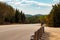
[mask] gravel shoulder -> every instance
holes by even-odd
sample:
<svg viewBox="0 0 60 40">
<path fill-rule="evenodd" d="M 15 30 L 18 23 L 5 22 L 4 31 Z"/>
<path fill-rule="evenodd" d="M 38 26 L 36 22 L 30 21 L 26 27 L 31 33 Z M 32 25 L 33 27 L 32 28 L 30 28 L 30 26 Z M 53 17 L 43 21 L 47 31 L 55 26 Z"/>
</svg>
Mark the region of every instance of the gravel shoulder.
<svg viewBox="0 0 60 40">
<path fill-rule="evenodd" d="M 44 40 L 60 40 L 60 28 L 49 27 L 45 27 L 45 32 L 43 36 Z"/>
</svg>

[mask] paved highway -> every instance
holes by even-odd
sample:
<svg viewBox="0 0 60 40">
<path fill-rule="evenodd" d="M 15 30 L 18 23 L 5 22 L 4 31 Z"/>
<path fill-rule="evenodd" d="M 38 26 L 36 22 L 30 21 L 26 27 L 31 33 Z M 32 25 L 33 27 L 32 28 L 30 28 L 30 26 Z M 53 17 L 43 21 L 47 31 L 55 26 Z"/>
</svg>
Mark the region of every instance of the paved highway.
<svg viewBox="0 0 60 40">
<path fill-rule="evenodd" d="M 30 40 L 30 37 L 33 33 L 34 35 L 34 32 L 38 30 L 40 28 L 40 24 L 14 24 L 12 25 L 0 25 L 0 40 Z"/>
</svg>

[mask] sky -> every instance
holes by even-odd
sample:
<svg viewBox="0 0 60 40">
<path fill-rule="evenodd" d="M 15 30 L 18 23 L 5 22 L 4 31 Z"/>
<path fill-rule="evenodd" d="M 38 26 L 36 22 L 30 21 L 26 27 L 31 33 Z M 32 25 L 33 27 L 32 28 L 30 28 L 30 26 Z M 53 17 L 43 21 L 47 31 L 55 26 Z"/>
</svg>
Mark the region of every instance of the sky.
<svg viewBox="0 0 60 40">
<path fill-rule="evenodd" d="M 29 14 L 33 15 L 40 14 L 45 15 L 49 14 L 50 10 L 51 12 L 52 6 L 53 5 L 59 2 L 59 0 L 0 0 L 0 1 L 5 2 L 13 7 L 13 8 L 18 9 L 21 11 L 22 10 L 25 14 Z"/>
</svg>

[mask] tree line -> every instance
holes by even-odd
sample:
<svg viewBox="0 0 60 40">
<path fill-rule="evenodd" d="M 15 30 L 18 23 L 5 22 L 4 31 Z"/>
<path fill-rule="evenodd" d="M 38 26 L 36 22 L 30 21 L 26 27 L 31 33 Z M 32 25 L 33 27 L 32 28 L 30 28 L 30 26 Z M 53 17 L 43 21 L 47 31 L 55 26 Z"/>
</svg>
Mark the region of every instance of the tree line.
<svg viewBox="0 0 60 40">
<path fill-rule="evenodd" d="M 48 22 L 46 22 L 48 26 L 57 27 L 59 27 L 60 25 L 60 3 L 59 3 L 57 4 L 56 4 L 52 6 L 53 8 L 52 7 L 50 14 L 47 16 L 46 21 Z"/>
<path fill-rule="evenodd" d="M 26 18 L 26 13 L 25 15 L 23 11 L 19 11 L 18 9 L 14 9 L 12 6 L 7 4 L 3 2 L 0 2 L 0 24 L 5 24 L 18 23 L 40 23 L 40 16 L 32 16 L 28 17 L 28 15 Z"/>
<path fill-rule="evenodd" d="M 40 23 L 40 16 L 36 15 L 32 15 L 34 16 L 26 17 L 27 24 L 28 23 L 33 23 L 31 24 L 36 23 Z"/>
<path fill-rule="evenodd" d="M 54 26 L 55 27 L 60 26 L 60 3 L 56 4 L 51 7 L 53 7 L 50 12 L 51 13 L 47 15 L 43 15 L 37 16 L 36 15 L 34 16 L 26 17 L 26 16 L 23 11 L 19 11 L 18 9 L 14 9 L 12 6 L 7 4 L 3 2 L 0 2 L 0 24 L 4 24 L 17 23 L 41 23 L 42 21 L 48 25 L 49 26 Z"/>
<path fill-rule="evenodd" d="M 3 2 L 0 2 L 0 24 L 4 24 L 15 23 L 24 23 L 25 21 L 25 16 L 23 12 L 18 10 L 17 8 L 16 11 L 13 7 Z"/>
<path fill-rule="evenodd" d="M 60 3 L 57 4 L 53 5 L 52 4 L 52 8 L 49 14 L 44 16 L 41 16 L 40 19 L 41 23 L 43 20 L 45 24 L 50 27 L 60 27 Z"/>
</svg>

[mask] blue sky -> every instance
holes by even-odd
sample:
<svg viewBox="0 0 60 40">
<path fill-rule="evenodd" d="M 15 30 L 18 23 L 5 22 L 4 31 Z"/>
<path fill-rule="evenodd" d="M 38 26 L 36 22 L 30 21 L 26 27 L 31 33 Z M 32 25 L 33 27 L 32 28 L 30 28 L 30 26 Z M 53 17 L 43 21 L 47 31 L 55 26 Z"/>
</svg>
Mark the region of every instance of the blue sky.
<svg viewBox="0 0 60 40">
<path fill-rule="evenodd" d="M 53 5 L 59 2 L 59 0 L 0 0 L 1 1 L 5 2 L 10 5 L 14 7 L 12 8 L 15 8 L 16 10 L 16 8 L 20 10 L 21 11 L 22 10 L 25 14 L 29 14 L 33 15 L 38 14 L 43 14 L 44 15 L 49 14 L 50 10 L 52 9 L 52 5 Z"/>
</svg>

